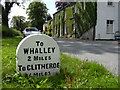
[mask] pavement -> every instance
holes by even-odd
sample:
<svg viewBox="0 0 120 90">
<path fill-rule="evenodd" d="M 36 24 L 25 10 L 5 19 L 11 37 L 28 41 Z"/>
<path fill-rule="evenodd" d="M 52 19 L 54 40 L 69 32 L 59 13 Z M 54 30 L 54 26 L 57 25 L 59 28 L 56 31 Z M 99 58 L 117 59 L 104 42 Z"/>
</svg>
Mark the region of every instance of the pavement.
<svg viewBox="0 0 120 90">
<path fill-rule="evenodd" d="M 55 39 L 58 44 L 60 48 L 60 51 L 64 53 L 73 57 L 79 58 L 79 59 L 83 60 L 94 61 L 98 63 L 103 65 L 105 67 L 111 72 L 115 75 L 118 76 L 118 62 L 119 64 L 118 60 L 119 60 L 118 58 L 118 54 L 120 50 L 119 51 L 119 46 L 118 41 L 85 41 L 75 40 L 67 39 L 59 38 L 55 38 Z"/>
</svg>

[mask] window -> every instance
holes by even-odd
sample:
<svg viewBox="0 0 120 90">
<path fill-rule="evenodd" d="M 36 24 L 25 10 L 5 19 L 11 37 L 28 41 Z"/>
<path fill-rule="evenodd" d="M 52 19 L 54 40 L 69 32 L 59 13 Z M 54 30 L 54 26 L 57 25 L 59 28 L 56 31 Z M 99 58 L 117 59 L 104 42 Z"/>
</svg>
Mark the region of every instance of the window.
<svg viewBox="0 0 120 90">
<path fill-rule="evenodd" d="M 60 20 L 60 16 L 59 14 L 59 18 Z"/>
<path fill-rule="evenodd" d="M 113 6 L 113 2 L 112 1 L 108 1 L 107 5 L 108 3 L 108 6 Z"/>
<path fill-rule="evenodd" d="M 107 20 L 106 25 L 107 25 L 107 29 L 106 33 L 109 34 L 113 34 L 113 26 L 114 20 Z"/>
</svg>

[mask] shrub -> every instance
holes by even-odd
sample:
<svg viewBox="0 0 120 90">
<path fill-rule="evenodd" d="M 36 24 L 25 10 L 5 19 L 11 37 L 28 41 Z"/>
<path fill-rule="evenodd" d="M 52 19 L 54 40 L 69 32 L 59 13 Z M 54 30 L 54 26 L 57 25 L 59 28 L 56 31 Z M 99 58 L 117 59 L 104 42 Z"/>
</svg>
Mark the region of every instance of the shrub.
<svg viewBox="0 0 120 90">
<path fill-rule="evenodd" d="M 48 36 L 52 36 L 52 33 L 49 31 L 48 31 L 46 33 Z"/>
<path fill-rule="evenodd" d="M 50 31 L 43 31 L 42 34 L 45 34 L 49 36 L 52 36 L 52 32 Z"/>
<path fill-rule="evenodd" d="M 1 30 L 0 31 L 2 33 L 2 37 L 8 37 L 21 36 L 22 35 L 21 32 L 14 29 L 11 29 L 5 26 L 0 26 Z M 1 27 L 2 27 L 2 28 L 1 29 Z"/>
<path fill-rule="evenodd" d="M 22 33 L 19 31 L 15 29 L 12 29 L 14 36 L 22 36 Z"/>
</svg>

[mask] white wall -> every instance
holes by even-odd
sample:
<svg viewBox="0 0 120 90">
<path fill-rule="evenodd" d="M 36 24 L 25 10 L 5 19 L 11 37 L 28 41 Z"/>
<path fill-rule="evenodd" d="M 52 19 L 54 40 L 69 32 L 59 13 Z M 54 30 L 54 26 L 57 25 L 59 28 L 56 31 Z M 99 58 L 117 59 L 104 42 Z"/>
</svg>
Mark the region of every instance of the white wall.
<svg viewBox="0 0 120 90">
<path fill-rule="evenodd" d="M 118 7 L 118 29 L 120 32 L 120 2 L 119 0 Z"/>
<path fill-rule="evenodd" d="M 96 37 L 94 38 L 99 39 L 114 39 L 114 34 L 106 34 L 106 27 L 107 29 L 106 25 L 106 21 L 109 20 L 114 20 L 114 27 L 113 25 L 114 32 L 118 30 L 118 3 L 116 2 L 114 2 L 114 7 L 110 6 L 107 5 L 107 2 L 97 2 L 97 20 L 96 33 Z"/>
</svg>

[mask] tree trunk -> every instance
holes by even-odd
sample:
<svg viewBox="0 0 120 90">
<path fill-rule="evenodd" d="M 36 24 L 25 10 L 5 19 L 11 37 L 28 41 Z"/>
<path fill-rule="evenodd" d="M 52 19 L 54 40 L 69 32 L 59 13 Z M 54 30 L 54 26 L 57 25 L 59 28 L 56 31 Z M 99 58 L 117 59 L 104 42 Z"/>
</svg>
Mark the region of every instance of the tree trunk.
<svg viewBox="0 0 120 90">
<path fill-rule="evenodd" d="M 16 2 L 6 2 L 5 3 L 5 7 L 2 6 L 2 25 L 7 26 L 5 27 L 9 27 L 8 22 L 9 21 L 8 16 L 10 12 L 11 8 L 13 5 L 15 3 L 18 5 L 20 4 Z"/>
<path fill-rule="evenodd" d="M 9 27 L 8 22 L 8 14 L 4 8 L 2 8 L 2 25 L 8 27 Z"/>
</svg>

